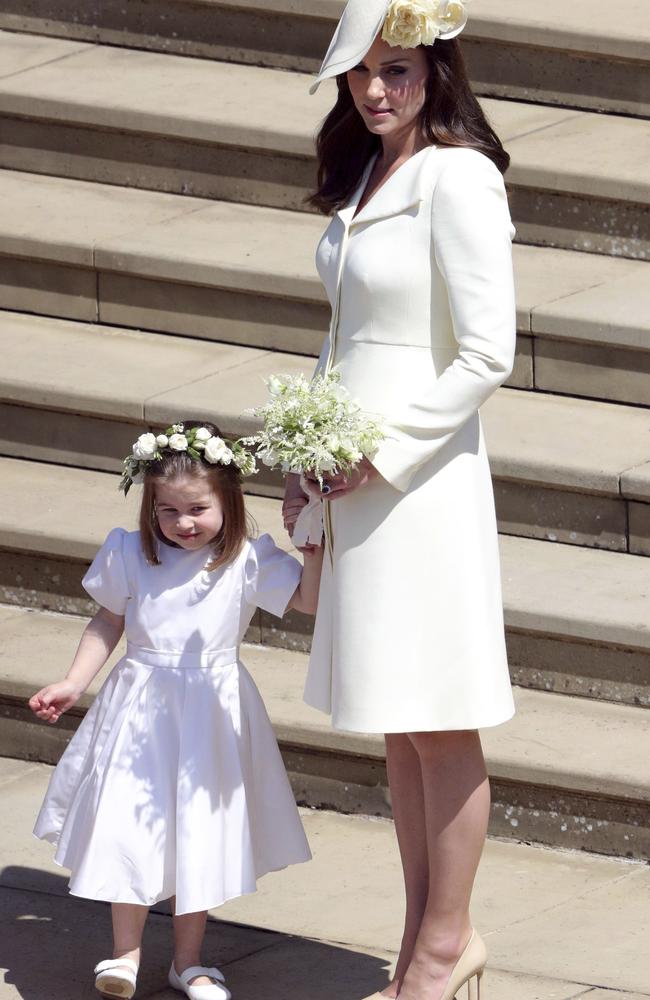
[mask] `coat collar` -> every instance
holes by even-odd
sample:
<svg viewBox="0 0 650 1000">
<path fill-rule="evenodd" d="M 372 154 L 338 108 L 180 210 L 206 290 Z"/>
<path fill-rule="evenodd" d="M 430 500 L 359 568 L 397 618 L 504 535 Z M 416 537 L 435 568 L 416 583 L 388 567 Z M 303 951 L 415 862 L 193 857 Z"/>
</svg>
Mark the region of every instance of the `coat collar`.
<svg viewBox="0 0 650 1000">
<path fill-rule="evenodd" d="M 372 197 L 355 217 L 354 214 L 366 188 L 376 157 L 372 158 L 365 170 L 360 183 L 347 205 L 336 213 L 347 226 L 351 227 L 402 213 L 420 203 L 423 197 L 422 188 L 422 169 L 428 150 L 436 147 L 425 147 L 402 164 Z"/>
</svg>

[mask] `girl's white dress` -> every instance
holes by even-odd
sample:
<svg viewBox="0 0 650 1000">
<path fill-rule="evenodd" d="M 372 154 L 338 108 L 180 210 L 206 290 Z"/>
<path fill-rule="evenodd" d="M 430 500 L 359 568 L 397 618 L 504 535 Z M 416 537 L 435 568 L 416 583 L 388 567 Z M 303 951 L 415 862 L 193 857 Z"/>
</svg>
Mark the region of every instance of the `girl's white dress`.
<svg viewBox="0 0 650 1000">
<path fill-rule="evenodd" d="M 110 533 L 83 580 L 84 587 L 101 606 L 124 617 L 128 651 L 111 672 L 53 774 L 33 833 L 57 846 L 55 862 L 71 870 L 70 891 L 75 895 L 100 900 L 148 905 L 176 895 L 176 913 L 199 912 L 256 889 L 256 880 L 267 872 L 310 859 L 310 852 L 270 722 L 253 680 L 239 660 L 239 645 L 257 607 L 281 617 L 300 579 L 300 563 L 276 547 L 269 535 L 247 542 L 235 561 L 213 572 L 206 571 L 206 550 L 191 552 L 160 543 L 161 566 L 149 566 L 142 553 L 139 533 L 116 529 Z"/>
</svg>

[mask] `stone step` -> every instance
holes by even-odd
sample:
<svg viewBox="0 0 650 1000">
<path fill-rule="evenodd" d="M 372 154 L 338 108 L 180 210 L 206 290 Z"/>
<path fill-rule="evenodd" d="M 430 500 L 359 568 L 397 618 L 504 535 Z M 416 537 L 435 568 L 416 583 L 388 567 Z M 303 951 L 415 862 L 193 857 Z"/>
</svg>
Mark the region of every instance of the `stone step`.
<svg viewBox="0 0 650 1000">
<path fill-rule="evenodd" d="M 323 86 L 315 97 L 308 96 L 309 77 L 275 70 L 8 33 L 0 34 L 0 64 L 6 62 L 12 71 L 0 81 L 0 167 L 299 210 L 316 179 L 312 135 L 334 100 L 334 85 Z M 485 110 L 513 158 L 508 178 L 512 211 L 520 242 L 647 260 L 650 256 L 650 181 L 645 168 L 650 157 L 650 124 L 646 121 L 485 98 Z"/>
<path fill-rule="evenodd" d="M 314 263 L 314 250 L 326 223 L 321 217 L 269 208 L 220 202 L 6 170 L 0 172 L 0 308 L 165 332 L 314 356 L 318 354 L 329 322 L 329 309 Z M 520 245 L 514 247 L 518 290 L 519 354 L 511 386 L 650 405 L 650 286 L 646 262 Z"/>
<path fill-rule="evenodd" d="M 650 779 L 646 762 L 650 754 L 650 731 L 645 710 L 516 688 L 517 714 L 508 724 L 484 731 L 483 736 L 493 792 L 491 827 L 492 835 L 632 858 L 645 858 L 650 848 Z M 390 816 L 383 737 L 332 731 L 328 717 L 302 704 L 302 692 L 308 657 L 301 653 L 250 645 L 242 650 L 242 657 L 260 689 L 272 721 L 300 804 L 340 811 Z M 65 675 L 85 621 L 77 618 L 0 606 L 0 754 L 55 764 L 107 672 L 102 672 L 80 704 L 55 727 L 36 721 L 25 705 L 25 700 L 46 683 Z M 44 647 L 49 651 L 45 663 L 42 654 Z"/>
<path fill-rule="evenodd" d="M 644 707 L 650 706 L 650 674 L 649 577 L 647 560 L 635 555 L 556 544 L 513 536 L 501 536 L 505 616 L 512 677 L 517 685 Z M 94 607 L 80 586 L 82 574 L 109 530 L 117 524 L 132 529 L 137 521 L 138 490 L 132 490 L 126 502 L 117 490 L 117 477 L 105 473 L 0 457 L 0 602 L 13 605 L 76 614 L 91 614 Z M 265 613 L 256 616 L 247 637 L 250 642 L 302 651 L 309 648 L 313 620 L 292 612 L 281 622 Z M 281 545 L 291 548 L 282 528 L 279 500 L 249 496 L 249 509 L 262 532 L 269 531 Z"/>
<path fill-rule="evenodd" d="M 617 8 L 619 17 L 612 17 L 610 5 L 603 0 L 576 0 L 570 6 L 560 0 L 549 0 L 541 10 L 517 0 L 484 0 L 473 10 L 461 43 L 474 86 L 481 93 L 532 101 L 646 116 L 650 113 L 650 25 L 644 0 L 628 0 Z M 311 72 L 316 71 L 327 48 L 344 0 L 134 0 L 104 0 L 101 5 L 80 7 L 74 0 L 0 0 L 0 28 L 77 40 Z"/>
<path fill-rule="evenodd" d="M 267 396 L 264 379 L 275 373 L 311 373 L 314 361 L 298 355 L 215 343 L 7 312 L 0 314 L 0 328 L 7 343 L 0 380 L 0 454 L 103 471 L 120 471 L 122 460 L 144 425 L 160 426 L 184 418 L 215 420 L 227 437 L 237 437 L 255 431 L 258 422 L 245 414 L 246 408 L 263 403 Z M 642 480 L 650 464 L 650 419 L 645 409 L 510 389 L 500 389 L 483 408 L 483 419 L 493 472 L 500 529 L 505 533 L 645 555 L 650 554 L 650 484 Z M 259 495 L 281 496 L 283 478 L 264 469 L 248 483 L 248 490 Z"/>
</svg>

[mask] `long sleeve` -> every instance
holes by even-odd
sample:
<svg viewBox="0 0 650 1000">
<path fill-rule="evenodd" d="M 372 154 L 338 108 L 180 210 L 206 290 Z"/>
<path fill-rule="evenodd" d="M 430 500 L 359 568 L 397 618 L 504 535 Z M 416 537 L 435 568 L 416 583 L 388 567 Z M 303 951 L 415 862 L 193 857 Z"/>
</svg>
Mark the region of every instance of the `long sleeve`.
<svg viewBox="0 0 650 1000">
<path fill-rule="evenodd" d="M 472 416 L 512 371 L 516 340 L 516 312 L 512 262 L 512 239 L 514 234 L 502 175 L 490 159 L 475 150 L 458 149 L 452 151 L 437 181 L 432 202 L 432 268 L 437 267 L 446 286 L 454 333 L 458 346 L 457 356 L 426 394 L 414 399 L 398 414 L 391 414 L 391 421 L 386 430 L 389 436 L 380 446 L 372 462 L 383 477 L 400 491 L 406 491 L 418 470 L 433 457 Z"/>
</svg>

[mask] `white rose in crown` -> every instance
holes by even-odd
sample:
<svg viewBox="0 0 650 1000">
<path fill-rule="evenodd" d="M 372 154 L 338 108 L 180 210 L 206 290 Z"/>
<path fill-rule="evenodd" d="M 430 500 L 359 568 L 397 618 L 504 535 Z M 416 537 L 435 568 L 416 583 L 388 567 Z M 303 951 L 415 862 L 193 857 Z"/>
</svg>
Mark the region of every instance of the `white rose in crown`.
<svg viewBox="0 0 650 1000">
<path fill-rule="evenodd" d="M 414 48 L 420 45 L 432 45 L 439 36 L 441 31 L 440 23 L 441 7 L 439 0 L 392 0 L 383 28 L 382 37 L 391 47 Z"/>
<path fill-rule="evenodd" d="M 182 433 L 174 433 L 169 438 L 169 446 L 172 450 L 179 451 L 186 451 L 188 447 L 188 442 L 186 436 Z"/>
<path fill-rule="evenodd" d="M 168 447 L 169 443 L 169 439 L 166 434 L 161 434 L 157 436 L 156 441 L 159 448 L 164 448 Z"/>
<path fill-rule="evenodd" d="M 221 437 L 211 436 L 204 446 L 204 456 L 207 461 L 212 464 L 221 464 L 228 465 L 232 462 L 233 454 Z"/>
<path fill-rule="evenodd" d="M 132 452 L 134 457 L 140 461 L 149 461 L 153 459 L 158 449 L 158 445 L 156 437 L 153 433 L 146 433 L 139 436 L 133 447 Z"/>
<path fill-rule="evenodd" d="M 204 449 L 206 444 L 213 436 L 211 432 L 205 427 L 200 427 L 196 429 L 194 436 L 193 446 L 196 450 L 200 451 Z"/>
</svg>

